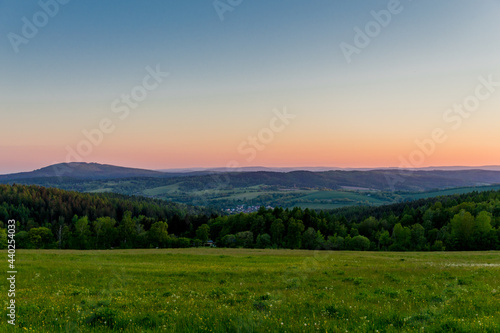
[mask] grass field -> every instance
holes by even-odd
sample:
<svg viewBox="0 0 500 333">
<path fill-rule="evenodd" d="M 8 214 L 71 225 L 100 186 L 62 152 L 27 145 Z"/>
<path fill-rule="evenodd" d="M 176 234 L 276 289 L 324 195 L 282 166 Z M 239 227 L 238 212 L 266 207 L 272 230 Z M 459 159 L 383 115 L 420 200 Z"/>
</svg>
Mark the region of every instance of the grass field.
<svg viewBox="0 0 500 333">
<path fill-rule="evenodd" d="M 468 187 L 464 187 L 456 188 L 441 190 L 426 192 L 421 192 L 411 193 L 403 195 L 405 199 L 414 200 L 433 197 L 449 195 L 458 194 L 462 194 L 469 193 L 475 191 L 479 192 L 496 190 L 500 190 L 500 186 L 495 185 L 493 186 L 488 186 Z"/>
<path fill-rule="evenodd" d="M 176 249 L 88 251 L 19 250 L 17 254 L 17 325 L 24 330 L 38 332 L 105 332 L 109 331 L 152 332 L 423 332 L 500 332 L 500 257 L 498 252 L 432 253 L 323 252 L 288 250 L 210 249 Z M 6 311 L 4 306 L 0 332 L 7 332 Z M 1 280 L 5 306 L 7 298 L 6 278 Z"/>
</svg>

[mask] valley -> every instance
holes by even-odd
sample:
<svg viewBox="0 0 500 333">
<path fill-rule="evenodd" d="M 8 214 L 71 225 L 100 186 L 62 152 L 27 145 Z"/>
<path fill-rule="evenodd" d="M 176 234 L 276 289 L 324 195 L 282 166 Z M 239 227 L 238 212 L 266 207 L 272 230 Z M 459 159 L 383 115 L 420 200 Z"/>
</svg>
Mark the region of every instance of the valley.
<svg viewBox="0 0 500 333">
<path fill-rule="evenodd" d="M 408 171 L 392 170 L 308 171 L 300 170 L 283 172 L 269 171 L 224 172 L 219 171 L 165 172 L 127 168 L 91 163 L 70 163 L 50 166 L 33 172 L 0 176 L 0 183 L 9 184 L 37 185 L 87 193 L 100 193 L 109 192 L 128 195 L 135 195 L 198 206 L 208 206 L 225 211 L 230 211 L 239 206 L 264 206 L 290 208 L 297 207 L 315 209 L 332 209 L 349 206 L 377 206 L 439 196 L 500 189 L 500 170 L 424 170 Z"/>
</svg>

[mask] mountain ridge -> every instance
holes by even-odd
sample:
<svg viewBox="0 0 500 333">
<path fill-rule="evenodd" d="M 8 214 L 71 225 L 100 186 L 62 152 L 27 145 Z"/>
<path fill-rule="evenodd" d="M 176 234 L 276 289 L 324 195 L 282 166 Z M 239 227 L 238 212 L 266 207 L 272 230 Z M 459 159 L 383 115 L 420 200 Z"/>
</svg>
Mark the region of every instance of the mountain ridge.
<svg viewBox="0 0 500 333">
<path fill-rule="evenodd" d="M 155 170 L 157 171 L 167 173 L 177 173 L 200 172 L 255 172 L 260 171 L 281 172 L 304 171 L 318 172 L 333 171 L 365 171 L 388 170 L 405 170 L 428 171 L 452 171 L 475 170 L 500 171 L 500 166 L 494 165 L 487 165 L 483 166 L 434 166 L 418 168 L 404 169 L 393 167 L 354 168 L 330 167 L 273 167 L 255 166 L 235 168 L 220 167 L 212 168 L 183 168 L 161 169 Z"/>
<path fill-rule="evenodd" d="M 228 173 L 266 172 L 287 173 L 297 171 L 319 172 L 338 171 L 397 171 L 401 172 L 412 171 L 460 171 L 471 170 L 500 171 L 500 166 L 495 165 L 477 166 L 433 166 L 420 168 L 406 169 L 391 167 L 359 168 L 323 167 L 275 167 L 253 166 L 237 168 L 216 167 L 214 168 L 182 168 L 160 169 L 156 170 L 148 169 L 127 167 L 93 162 L 89 163 L 85 162 L 71 162 L 69 163 L 60 163 L 54 164 L 31 171 L 11 173 L 0 175 L 0 179 L 20 179 L 50 177 L 68 177 L 80 179 L 103 179 L 120 178 L 143 177 L 164 177 L 193 175 L 194 176 L 204 175 L 212 173 Z"/>
<path fill-rule="evenodd" d="M 33 171 L 0 176 L 0 182 L 6 183 L 19 182 L 27 184 L 50 185 L 54 183 L 59 184 L 66 182 L 84 182 L 115 179 L 134 179 L 135 188 L 143 183 L 158 187 L 180 183 L 180 190 L 186 190 L 225 187 L 229 186 L 237 188 L 242 187 L 265 185 L 291 189 L 296 188 L 315 188 L 338 189 L 345 187 L 353 187 L 387 191 L 423 191 L 433 189 L 442 189 L 466 186 L 476 186 L 500 184 L 500 171 L 492 170 L 469 169 L 463 170 L 418 170 L 398 169 L 356 170 L 341 170 L 319 171 L 296 170 L 287 172 L 265 171 L 251 171 L 243 172 L 239 171 L 221 172 L 206 171 L 167 173 L 151 170 L 130 168 L 94 163 L 75 163 L 57 164 Z"/>
<path fill-rule="evenodd" d="M 496 184 L 500 184 L 500 171 L 494 170 L 469 169 L 453 170 L 418 169 L 337 170 L 321 171 L 296 170 L 287 172 L 271 171 L 200 171 L 169 173 L 143 169 L 129 168 L 103 164 L 74 162 L 57 164 L 32 171 L 0 176 L 0 183 L 15 183 L 34 184 L 48 186 L 59 186 L 67 183 L 105 181 L 114 179 L 119 180 L 129 179 L 133 181 L 128 187 L 131 192 L 134 188 L 149 187 L 159 187 L 178 184 L 181 191 L 199 190 L 230 187 L 241 188 L 264 185 L 285 189 L 294 189 L 299 188 L 320 189 L 362 188 L 371 190 L 388 191 L 427 191 L 433 189 L 443 189 L 468 186 L 480 186 Z"/>
</svg>

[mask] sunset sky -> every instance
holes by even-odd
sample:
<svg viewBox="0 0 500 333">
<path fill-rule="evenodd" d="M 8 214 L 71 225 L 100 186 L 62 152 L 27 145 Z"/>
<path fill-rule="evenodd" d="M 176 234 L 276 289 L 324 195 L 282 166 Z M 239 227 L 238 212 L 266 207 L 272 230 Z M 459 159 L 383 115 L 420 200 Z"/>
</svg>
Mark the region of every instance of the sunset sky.
<svg viewBox="0 0 500 333">
<path fill-rule="evenodd" d="M 399 167 L 408 161 L 413 167 L 463 165 L 500 165 L 500 1 L 496 0 L 306 1 L 244 0 L 234 7 L 236 0 L 144 1 L 64 0 L 21 1 L 7 0 L 0 2 L 0 111 L 0 173 L 28 171 L 57 163 L 77 160 L 151 169 L 238 166 L 264 166 Z"/>
</svg>

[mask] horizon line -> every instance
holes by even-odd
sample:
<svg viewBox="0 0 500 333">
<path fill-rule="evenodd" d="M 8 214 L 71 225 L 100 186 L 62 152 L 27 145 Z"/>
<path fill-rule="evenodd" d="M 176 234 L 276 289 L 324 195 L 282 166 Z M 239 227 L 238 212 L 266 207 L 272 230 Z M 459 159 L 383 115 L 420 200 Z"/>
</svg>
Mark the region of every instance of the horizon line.
<svg viewBox="0 0 500 333">
<path fill-rule="evenodd" d="M 404 170 L 418 170 L 452 168 L 476 169 L 489 168 L 500 168 L 500 164 L 498 165 L 493 164 L 489 165 L 436 165 L 420 167 L 406 168 L 390 166 L 364 167 L 349 167 L 327 166 L 264 166 L 260 165 L 233 167 L 222 166 L 208 167 L 169 167 L 157 169 L 153 169 L 142 167 L 133 167 L 113 164 L 93 162 L 63 162 L 59 163 L 55 163 L 27 171 L 18 171 L 0 174 L 1 175 L 7 175 L 21 173 L 27 173 L 51 167 L 56 165 L 67 164 L 94 164 L 99 165 L 142 170 L 161 172 L 165 173 L 185 170 L 194 172 L 198 171 L 227 170 L 231 171 L 235 170 L 256 169 L 260 168 L 265 169 L 288 169 L 292 171 L 311 171 L 309 169 L 326 169 L 320 171 L 339 170 L 337 171 L 348 170 L 359 171 L 380 170 L 395 170 L 399 169 Z"/>
</svg>

